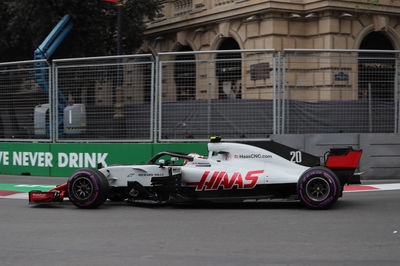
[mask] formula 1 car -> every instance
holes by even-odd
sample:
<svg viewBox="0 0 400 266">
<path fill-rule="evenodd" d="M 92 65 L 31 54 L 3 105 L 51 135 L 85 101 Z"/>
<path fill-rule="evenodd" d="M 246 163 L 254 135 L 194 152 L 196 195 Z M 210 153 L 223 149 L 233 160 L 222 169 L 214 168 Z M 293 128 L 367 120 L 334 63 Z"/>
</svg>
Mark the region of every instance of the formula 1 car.
<svg viewBox="0 0 400 266">
<path fill-rule="evenodd" d="M 197 154 L 187 154 L 175 152 L 162 152 L 157 154 L 145 165 L 119 165 L 106 167 L 98 169 L 82 169 L 75 172 L 69 177 L 68 182 L 47 192 L 33 191 L 29 193 L 29 203 L 39 203 L 60 202 L 66 197 L 79 208 L 96 208 L 102 204 L 108 199 L 112 201 L 123 201 L 127 199 L 132 204 L 139 202 L 168 203 L 179 203 L 201 201 L 210 201 L 215 202 L 274 199 L 289 199 L 298 200 L 307 207 L 313 209 L 325 209 L 331 207 L 342 195 L 344 184 L 360 184 L 360 175 L 354 174 L 362 154 L 362 150 L 354 150 L 350 147 L 343 149 L 332 149 L 320 158 L 273 141 L 238 143 L 222 143 L 220 137 L 213 137 L 208 145 L 208 156 L 201 156 Z"/>
</svg>

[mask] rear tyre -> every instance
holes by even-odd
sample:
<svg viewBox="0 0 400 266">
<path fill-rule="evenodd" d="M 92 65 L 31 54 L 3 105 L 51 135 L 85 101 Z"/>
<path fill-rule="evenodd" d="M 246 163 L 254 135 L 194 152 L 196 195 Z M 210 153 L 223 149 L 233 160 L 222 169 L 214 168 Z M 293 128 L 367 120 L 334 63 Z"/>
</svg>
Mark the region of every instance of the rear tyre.
<svg viewBox="0 0 400 266">
<path fill-rule="evenodd" d="M 108 196 L 109 187 L 108 182 L 106 178 L 100 171 L 93 169 L 82 169 L 74 172 L 69 178 L 67 187 L 68 193 L 69 198 L 73 204 L 80 208 L 95 208 L 104 203 Z"/>
<path fill-rule="evenodd" d="M 302 204 L 308 208 L 313 209 L 326 209 L 331 207 L 337 200 L 341 193 L 341 185 L 338 179 L 334 173 L 330 170 L 324 167 L 312 167 L 302 174 L 298 182 L 297 189 L 298 196 Z"/>
</svg>

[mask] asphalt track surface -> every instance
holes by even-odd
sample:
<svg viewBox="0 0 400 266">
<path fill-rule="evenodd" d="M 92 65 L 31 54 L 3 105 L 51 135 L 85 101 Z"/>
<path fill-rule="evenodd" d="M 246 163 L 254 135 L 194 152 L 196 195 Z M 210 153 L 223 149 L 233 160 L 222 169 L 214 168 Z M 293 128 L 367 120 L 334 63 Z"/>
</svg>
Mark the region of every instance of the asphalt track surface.
<svg viewBox="0 0 400 266">
<path fill-rule="evenodd" d="M 0 227 L 1 231 L 0 252 L 0 265 L 193 265 L 375 265 L 400 265 L 400 189 L 390 191 L 378 191 L 345 193 L 333 209 L 321 211 L 308 210 L 293 202 L 272 202 L 257 204 L 213 204 L 190 206 L 134 207 L 119 203 L 108 202 L 97 210 L 81 210 L 66 202 L 48 207 L 33 207 L 28 205 L 26 200 L 14 199 L 0 199 Z M 59 184 L 66 180 L 62 178 L 0 176 L 0 183 Z"/>
</svg>

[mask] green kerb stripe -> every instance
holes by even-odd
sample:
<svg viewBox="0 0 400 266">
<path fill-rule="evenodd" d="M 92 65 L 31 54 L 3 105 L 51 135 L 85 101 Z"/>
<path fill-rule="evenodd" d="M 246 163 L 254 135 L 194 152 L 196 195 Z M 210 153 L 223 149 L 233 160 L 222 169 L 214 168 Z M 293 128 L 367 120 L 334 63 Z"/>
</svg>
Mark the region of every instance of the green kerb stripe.
<svg viewBox="0 0 400 266">
<path fill-rule="evenodd" d="M 0 190 L 14 191 L 19 192 L 28 192 L 34 190 L 48 191 L 49 190 L 56 187 L 55 185 L 46 185 L 40 184 L 42 185 L 26 184 L 0 184 Z"/>
</svg>

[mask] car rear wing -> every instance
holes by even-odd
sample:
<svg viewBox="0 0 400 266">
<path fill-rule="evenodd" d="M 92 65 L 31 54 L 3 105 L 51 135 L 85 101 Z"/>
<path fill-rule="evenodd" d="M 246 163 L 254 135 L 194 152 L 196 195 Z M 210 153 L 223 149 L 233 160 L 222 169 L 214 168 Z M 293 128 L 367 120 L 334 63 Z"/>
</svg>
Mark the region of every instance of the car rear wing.
<svg viewBox="0 0 400 266">
<path fill-rule="evenodd" d="M 360 184 L 361 182 L 360 174 L 354 174 L 354 173 L 358 166 L 362 155 L 362 150 L 355 150 L 351 147 L 346 148 L 335 148 L 331 149 L 326 153 L 324 162 L 324 166 L 332 170 L 338 177 L 343 185 L 346 184 Z"/>
</svg>

